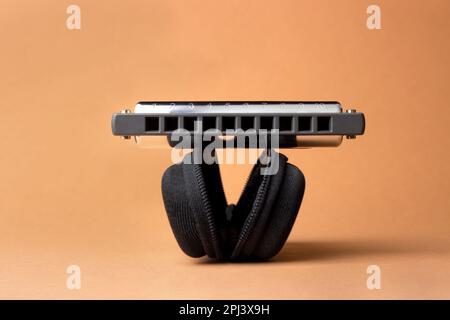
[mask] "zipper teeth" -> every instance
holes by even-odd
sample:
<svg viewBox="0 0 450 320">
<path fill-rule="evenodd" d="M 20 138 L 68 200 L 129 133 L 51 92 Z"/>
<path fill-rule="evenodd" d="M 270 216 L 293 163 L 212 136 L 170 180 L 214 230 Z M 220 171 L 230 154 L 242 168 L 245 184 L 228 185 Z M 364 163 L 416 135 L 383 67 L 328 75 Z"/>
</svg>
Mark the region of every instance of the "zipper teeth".
<svg viewBox="0 0 450 320">
<path fill-rule="evenodd" d="M 261 205 L 264 198 L 264 194 L 265 194 L 267 189 L 270 176 L 269 175 L 265 175 L 262 182 L 260 187 L 257 193 L 253 208 L 252 209 L 249 215 L 250 220 L 248 224 L 246 223 L 240 237 L 239 238 L 238 242 L 244 241 L 247 239 L 248 235 L 249 226 L 253 223 L 256 213 L 259 209 Z"/>
<path fill-rule="evenodd" d="M 246 190 L 249 185 L 250 180 L 253 178 L 253 175 L 256 170 L 260 170 L 261 168 L 261 164 L 258 162 L 257 164 L 252 170 L 247 178 L 243 188 L 241 194 Z"/>
<path fill-rule="evenodd" d="M 205 185 L 203 180 L 201 177 L 201 170 L 200 166 L 194 165 L 194 173 L 197 181 L 199 185 L 201 200 L 202 198 L 202 203 L 207 217 L 208 227 L 211 237 L 211 239 L 215 241 L 217 239 L 216 234 L 214 228 L 214 222 L 210 205 L 209 206 L 209 201 L 206 201 L 207 197 L 207 193 Z"/>
<path fill-rule="evenodd" d="M 244 185 L 243 191 L 247 188 L 252 177 L 253 172 L 252 170 L 246 180 L 245 184 Z"/>
</svg>

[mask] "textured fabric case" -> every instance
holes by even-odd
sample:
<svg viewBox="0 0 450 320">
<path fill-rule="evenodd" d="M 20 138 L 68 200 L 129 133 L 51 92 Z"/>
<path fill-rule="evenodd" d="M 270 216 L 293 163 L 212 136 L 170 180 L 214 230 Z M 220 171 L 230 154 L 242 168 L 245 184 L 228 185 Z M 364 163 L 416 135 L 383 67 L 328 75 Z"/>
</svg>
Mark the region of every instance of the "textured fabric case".
<svg viewBox="0 0 450 320">
<path fill-rule="evenodd" d="M 269 259 L 278 253 L 284 244 L 295 221 L 303 196 L 305 185 L 305 180 L 303 175 L 297 167 L 287 163 L 287 158 L 280 153 L 279 158 L 279 171 L 273 176 L 264 176 L 259 172 L 262 166 L 259 161 L 251 171 L 248 181 L 236 206 L 232 205 L 227 205 L 217 164 L 176 164 L 167 169 L 162 180 L 163 199 L 170 223 L 178 243 L 184 252 L 191 257 L 200 257 L 206 254 L 212 258 L 237 260 L 248 259 Z"/>
</svg>

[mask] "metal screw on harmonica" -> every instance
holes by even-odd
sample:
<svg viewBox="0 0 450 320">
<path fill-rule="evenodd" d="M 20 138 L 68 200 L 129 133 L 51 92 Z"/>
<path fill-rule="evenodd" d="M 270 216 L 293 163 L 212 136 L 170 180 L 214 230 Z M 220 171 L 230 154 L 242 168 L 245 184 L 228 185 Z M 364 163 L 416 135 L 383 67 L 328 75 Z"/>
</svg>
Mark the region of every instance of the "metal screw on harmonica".
<svg viewBox="0 0 450 320">
<path fill-rule="evenodd" d="M 127 114 L 131 113 L 131 110 L 127 109 L 124 109 L 119 113 L 123 114 Z M 124 140 L 128 140 L 131 139 L 131 136 L 127 135 L 123 135 L 122 137 Z"/>
<path fill-rule="evenodd" d="M 349 139 L 356 139 L 356 135 L 346 135 L 346 138 Z M 356 109 L 349 109 L 345 111 L 348 113 L 356 113 Z"/>
</svg>

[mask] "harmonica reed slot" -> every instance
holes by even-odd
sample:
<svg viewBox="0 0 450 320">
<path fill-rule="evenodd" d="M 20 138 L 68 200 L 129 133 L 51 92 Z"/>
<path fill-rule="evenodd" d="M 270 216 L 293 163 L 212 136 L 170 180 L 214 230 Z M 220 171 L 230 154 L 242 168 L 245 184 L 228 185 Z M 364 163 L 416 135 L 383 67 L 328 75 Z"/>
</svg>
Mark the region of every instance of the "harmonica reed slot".
<svg viewBox="0 0 450 320">
<path fill-rule="evenodd" d="M 329 116 L 318 116 L 317 119 L 317 131 L 320 132 L 326 132 L 331 130 L 331 117 Z"/>
<path fill-rule="evenodd" d="M 260 118 L 260 129 L 263 129 L 268 130 L 268 131 L 273 129 L 273 125 L 274 117 L 264 116 Z"/>
<path fill-rule="evenodd" d="M 174 131 L 178 129 L 178 118 L 176 117 L 165 117 L 164 120 L 164 131 L 169 132 Z"/>
<path fill-rule="evenodd" d="M 197 119 L 197 117 L 193 117 L 192 115 L 191 117 L 187 116 L 189 117 L 184 117 L 184 123 L 183 127 L 185 130 L 193 132 L 195 128 L 195 122 Z"/>
<path fill-rule="evenodd" d="M 230 130 L 235 130 L 236 128 L 236 117 L 224 116 L 226 117 L 222 117 L 222 129 L 223 131 Z"/>
<path fill-rule="evenodd" d="M 292 131 L 293 125 L 292 126 L 293 119 L 292 117 L 282 116 L 279 119 L 279 130 L 284 132 L 288 132 Z"/>
<path fill-rule="evenodd" d="M 203 130 L 205 131 L 211 129 L 217 129 L 216 122 L 216 117 L 203 117 L 202 120 Z"/>
<path fill-rule="evenodd" d="M 241 129 L 245 131 L 250 129 L 254 129 L 255 128 L 255 124 L 254 123 L 255 117 L 251 116 L 243 116 L 245 117 L 241 117 Z"/>
<path fill-rule="evenodd" d="M 158 132 L 159 130 L 159 117 L 146 117 L 145 120 L 145 131 L 150 132 Z"/>
<path fill-rule="evenodd" d="M 303 132 L 308 132 L 312 130 L 312 117 L 298 117 L 298 131 Z"/>
</svg>

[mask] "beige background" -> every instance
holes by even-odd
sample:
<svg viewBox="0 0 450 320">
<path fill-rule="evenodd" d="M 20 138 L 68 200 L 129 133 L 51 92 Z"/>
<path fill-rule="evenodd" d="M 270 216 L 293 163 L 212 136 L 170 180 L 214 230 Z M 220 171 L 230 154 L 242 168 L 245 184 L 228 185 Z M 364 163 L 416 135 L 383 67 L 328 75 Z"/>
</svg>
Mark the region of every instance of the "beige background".
<svg viewBox="0 0 450 320">
<path fill-rule="evenodd" d="M 382 31 L 369 31 L 366 27 L 366 8 L 373 1 L 287 1 L 236 0 L 224 1 L 47 1 L 0 0 L 0 151 L 0 298 L 372 298 L 450 298 L 450 209 L 449 190 L 450 52 L 450 1 L 376 0 L 382 9 Z M 307 190 L 299 217 L 287 245 L 277 258 L 265 264 L 216 264 L 206 259 L 194 260 L 183 255 L 174 240 L 162 204 L 160 181 L 163 172 L 170 164 L 170 149 L 144 150 L 111 135 L 110 115 L 141 100 L 201 100 L 335 100 L 366 113 L 367 134 L 336 149 L 288 151 L 291 162 L 299 166 L 307 177 Z M 250 166 L 223 166 L 225 187 L 230 201 L 237 200 Z M 70 31 L 65 28 L 67 6 L 73 2 L 81 6 L 82 30 Z M 371 291 L 366 288 L 366 267 L 372 263 L 382 267 L 382 289 Z M 77 263 L 82 269 L 82 290 L 66 289 L 66 266 Z"/>
</svg>

